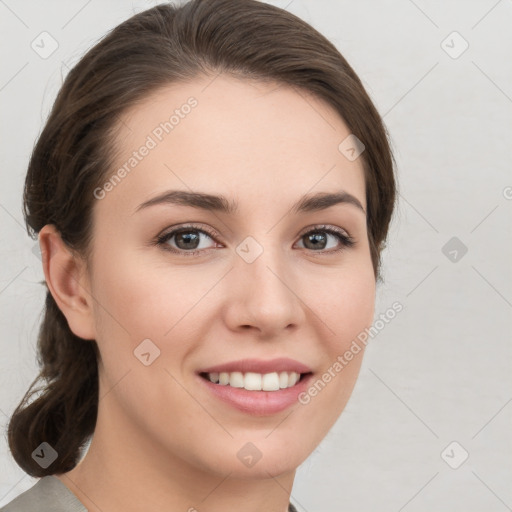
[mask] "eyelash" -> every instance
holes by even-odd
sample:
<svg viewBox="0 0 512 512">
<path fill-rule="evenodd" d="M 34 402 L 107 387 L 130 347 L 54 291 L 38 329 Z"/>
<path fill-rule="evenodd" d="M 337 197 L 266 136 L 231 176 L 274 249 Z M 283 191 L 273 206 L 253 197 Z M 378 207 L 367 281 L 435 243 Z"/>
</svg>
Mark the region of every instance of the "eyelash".
<svg viewBox="0 0 512 512">
<path fill-rule="evenodd" d="M 203 249 L 192 251 L 178 250 L 170 247 L 167 243 L 172 237 L 178 234 L 186 232 L 195 231 L 208 235 L 211 239 L 215 241 L 216 234 L 205 228 L 201 228 L 192 224 L 190 225 L 182 226 L 169 232 L 159 235 L 156 239 L 154 244 L 162 247 L 163 249 L 172 253 L 189 257 L 197 255 L 202 252 L 208 251 L 212 249 Z M 336 228 L 324 225 L 319 225 L 300 235 L 300 238 L 313 233 L 324 232 L 332 235 L 338 238 L 342 245 L 339 249 L 331 250 L 319 250 L 321 251 L 308 250 L 314 253 L 327 254 L 334 254 L 354 246 L 356 242 L 350 235 Z"/>
</svg>

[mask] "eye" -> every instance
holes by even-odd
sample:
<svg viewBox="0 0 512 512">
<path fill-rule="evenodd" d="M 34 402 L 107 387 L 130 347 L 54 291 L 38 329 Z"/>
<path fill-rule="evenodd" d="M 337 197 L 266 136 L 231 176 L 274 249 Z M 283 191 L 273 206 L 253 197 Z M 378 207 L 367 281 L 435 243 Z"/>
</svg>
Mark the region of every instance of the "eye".
<svg viewBox="0 0 512 512">
<path fill-rule="evenodd" d="M 336 253 L 347 248 L 351 247 L 355 244 L 355 240 L 345 231 L 335 227 L 322 225 L 323 226 L 317 226 L 302 235 L 300 240 L 306 239 L 305 248 L 313 250 L 313 252 L 317 252 Z M 326 245 L 327 247 L 329 237 L 336 239 L 341 246 L 332 250 L 326 250 Z"/>
<path fill-rule="evenodd" d="M 157 237 L 155 244 L 163 247 L 164 249 L 173 253 L 185 256 L 194 256 L 215 247 L 215 243 L 208 248 L 208 240 L 215 242 L 215 233 L 209 231 L 209 230 L 192 225 L 187 225 L 170 231 Z M 316 226 L 300 236 L 300 241 L 306 239 L 306 244 L 302 244 L 304 248 L 313 252 L 331 254 L 351 247 L 355 245 L 355 241 L 345 230 L 331 226 L 320 225 L 322 226 Z M 338 241 L 339 247 L 334 249 L 326 250 L 330 238 Z M 201 238 L 205 238 L 205 243 L 201 244 Z"/>
<path fill-rule="evenodd" d="M 200 229 L 192 225 L 184 226 L 161 235 L 157 239 L 157 244 L 162 246 L 167 250 L 171 252 L 191 256 L 195 255 L 208 248 L 201 244 L 201 237 L 213 240 L 214 234 L 209 232 L 204 229 Z M 169 243 L 173 240 L 173 244 Z"/>
</svg>

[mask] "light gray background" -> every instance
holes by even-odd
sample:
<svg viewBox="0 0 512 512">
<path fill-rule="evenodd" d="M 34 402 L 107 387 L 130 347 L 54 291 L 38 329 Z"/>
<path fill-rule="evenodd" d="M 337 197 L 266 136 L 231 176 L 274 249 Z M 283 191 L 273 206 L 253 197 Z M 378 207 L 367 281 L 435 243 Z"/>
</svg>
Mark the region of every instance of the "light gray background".
<svg viewBox="0 0 512 512">
<path fill-rule="evenodd" d="M 389 1 L 282 0 L 270 2 L 297 14 L 333 41 L 361 77 L 390 131 L 397 160 L 400 198 L 384 259 L 385 284 L 378 289 L 376 315 L 398 300 L 405 309 L 370 342 L 355 391 L 344 413 L 324 441 L 298 471 L 291 498 L 300 511 L 512 511 L 511 463 L 512 373 L 511 313 L 512 303 L 512 175 L 511 171 L 512 99 L 512 2 L 508 0 L 463 1 L 403 0 Z M 1 240 L 0 253 L 1 358 L 0 405 L 0 506 L 31 486 L 37 481 L 22 472 L 9 455 L 4 433 L 8 417 L 36 375 L 35 342 L 44 298 L 40 262 L 32 251 L 34 243 L 24 232 L 21 204 L 23 182 L 30 151 L 67 70 L 104 33 L 133 14 L 158 3 L 147 1 L 30 1 L 0 0 L 1 57 L 0 80 L 1 122 L 0 209 Z M 48 59 L 42 59 L 30 46 L 43 30 L 49 32 L 60 46 Z M 446 256 L 442 248 L 454 236 L 468 251 Z M 464 449 L 470 457 L 456 470 L 448 465 L 460 462 Z M 443 458 L 441 454 L 452 441 L 460 443 Z M 460 56 L 464 44 L 455 31 L 470 45 Z"/>
</svg>

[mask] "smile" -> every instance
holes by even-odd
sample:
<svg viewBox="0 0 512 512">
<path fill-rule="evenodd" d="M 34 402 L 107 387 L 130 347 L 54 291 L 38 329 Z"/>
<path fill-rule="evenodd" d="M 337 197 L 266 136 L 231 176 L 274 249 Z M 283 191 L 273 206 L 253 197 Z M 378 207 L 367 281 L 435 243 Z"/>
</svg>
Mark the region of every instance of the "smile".
<svg viewBox="0 0 512 512">
<path fill-rule="evenodd" d="M 313 373 L 301 374 L 298 381 L 285 387 L 270 391 L 262 389 L 247 389 L 244 387 L 235 387 L 231 385 L 212 382 L 207 374 L 199 374 L 197 377 L 200 384 L 206 391 L 209 396 L 218 400 L 220 403 L 229 405 L 233 409 L 255 416 L 266 416 L 276 414 L 287 409 L 292 406 L 299 404 L 299 395 L 307 390 L 314 376 Z M 254 377 L 249 374 L 248 385 L 252 386 L 251 381 L 253 379 L 252 383 L 257 384 L 259 378 L 260 382 L 268 374 L 258 375 Z M 246 381 L 247 374 L 244 377 L 244 386 Z M 271 377 L 274 381 L 275 386 L 275 377 Z M 235 377 L 235 381 L 240 377 Z M 226 374 L 230 377 L 232 374 Z"/>
<path fill-rule="evenodd" d="M 201 376 L 216 384 L 230 386 L 236 388 L 243 388 L 250 391 L 276 391 L 294 386 L 300 379 L 302 374 L 295 372 L 274 372 L 262 374 L 261 373 L 249 372 L 244 373 L 235 371 L 230 373 L 224 372 L 200 373 Z"/>
</svg>

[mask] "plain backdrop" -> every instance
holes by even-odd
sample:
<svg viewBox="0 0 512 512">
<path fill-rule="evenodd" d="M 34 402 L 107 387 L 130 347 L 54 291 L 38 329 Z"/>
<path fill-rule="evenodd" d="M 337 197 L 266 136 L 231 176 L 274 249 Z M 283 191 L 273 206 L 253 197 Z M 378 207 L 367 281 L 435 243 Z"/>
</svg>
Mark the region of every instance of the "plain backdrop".
<svg viewBox="0 0 512 512">
<path fill-rule="evenodd" d="M 378 286 L 376 317 L 398 300 L 404 309 L 370 341 L 357 385 L 346 409 L 327 437 L 299 469 L 291 497 L 300 512 L 341 511 L 512 511 L 512 441 L 511 437 L 512 401 L 512 171 L 512 4 L 511 0 L 452 1 L 414 0 L 377 1 L 333 0 L 281 0 L 269 2 L 298 15 L 328 37 L 354 67 L 385 120 L 395 150 L 400 196 L 384 256 L 384 284 Z M 1 338 L 0 379 L 0 506 L 36 483 L 17 466 L 8 451 L 5 434 L 8 418 L 37 373 L 35 349 L 44 296 L 42 265 L 24 228 L 21 206 L 24 177 L 31 150 L 67 71 L 93 43 L 121 21 L 159 2 L 127 0 L 20 1 L 0 0 L 1 65 L 0 70 L 1 133 L 0 196 L 0 320 Z M 30 46 L 45 31 L 59 46 L 45 59 Z"/>
</svg>

